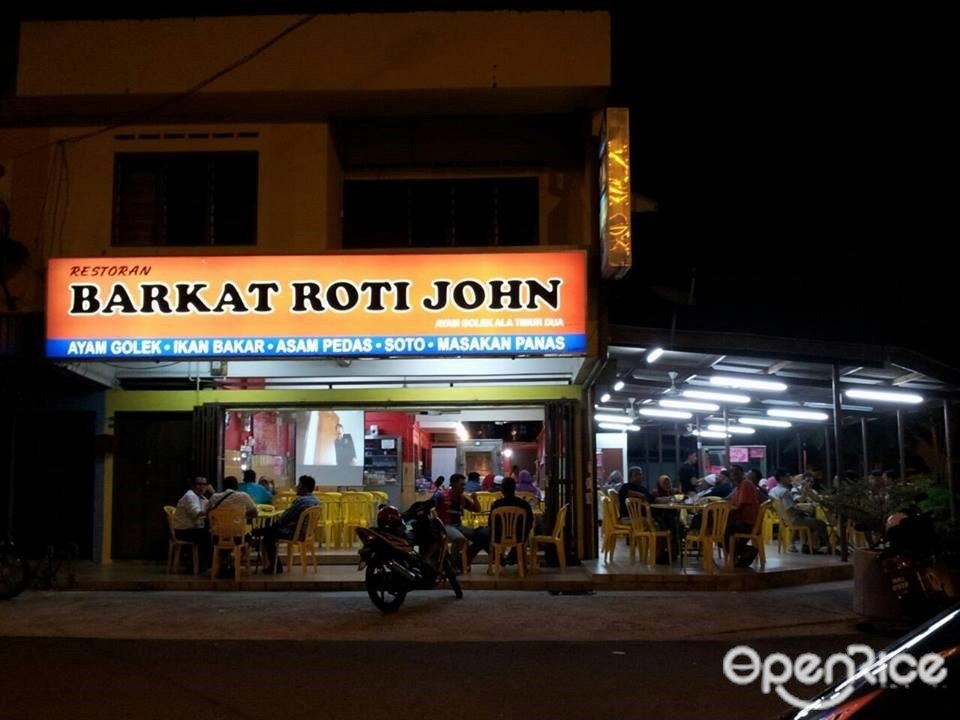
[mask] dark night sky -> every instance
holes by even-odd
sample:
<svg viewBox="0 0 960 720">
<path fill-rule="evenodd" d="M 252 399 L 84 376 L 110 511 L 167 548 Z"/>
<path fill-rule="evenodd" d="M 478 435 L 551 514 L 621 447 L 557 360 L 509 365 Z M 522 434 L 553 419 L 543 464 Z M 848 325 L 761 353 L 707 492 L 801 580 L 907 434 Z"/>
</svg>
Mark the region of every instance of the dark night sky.
<svg viewBox="0 0 960 720">
<path fill-rule="evenodd" d="M 960 366 L 960 352 L 953 341 L 954 289 L 953 245 L 957 234 L 954 168 L 957 142 L 952 102 L 957 80 L 949 78 L 947 19 L 926 8 L 923 16 L 871 8 L 860 11 L 824 8 L 705 10 L 688 6 L 671 10 L 640 3 L 592 2 L 515 3 L 235 2 L 141 3 L 134 7 L 139 15 L 216 14 L 226 8 L 280 12 L 360 10 L 406 7 L 418 9 L 537 8 L 612 8 L 614 71 L 611 103 L 631 107 L 633 189 L 658 201 L 659 212 L 638 217 L 635 228 L 636 267 L 611 293 L 614 320 L 662 324 L 675 306 L 663 298 L 687 294 L 692 268 L 696 268 L 695 306 L 680 307 L 677 326 L 743 331 L 742 317 L 750 317 L 750 331 L 821 335 L 829 338 L 904 345 Z M 28 6 L 31 17 L 110 16 L 95 4 L 65 6 L 39 1 Z M 0 46 L 10 48 L 8 29 Z"/>
</svg>

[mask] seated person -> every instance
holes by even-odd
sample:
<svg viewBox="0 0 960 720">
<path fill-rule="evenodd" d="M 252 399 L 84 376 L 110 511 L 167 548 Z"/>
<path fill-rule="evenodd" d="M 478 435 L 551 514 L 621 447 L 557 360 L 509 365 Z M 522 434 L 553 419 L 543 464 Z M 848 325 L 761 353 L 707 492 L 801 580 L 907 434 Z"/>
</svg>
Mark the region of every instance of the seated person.
<svg viewBox="0 0 960 720">
<path fill-rule="evenodd" d="M 753 483 L 757 491 L 759 502 L 764 502 L 768 500 L 769 496 L 767 490 L 764 486 L 764 482 L 761 478 L 760 470 L 752 469 L 747 472 L 746 478 Z"/>
<path fill-rule="evenodd" d="M 238 479 L 234 476 L 226 476 L 223 481 L 224 491 L 213 495 L 210 499 L 208 507 L 208 513 L 220 507 L 235 507 L 241 509 L 249 520 L 256 517 L 258 512 L 254 499 L 248 494 L 239 490 Z"/>
<path fill-rule="evenodd" d="M 272 493 L 268 490 L 266 486 L 257 482 L 256 473 L 253 469 L 248 469 L 243 471 L 243 482 L 236 489 L 250 496 L 255 504 L 271 504 L 273 499 Z"/>
<path fill-rule="evenodd" d="M 525 542 L 534 527 L 534 513 L 529 503 L 525 500 L 516 496 L 517 482 L 510 476 L 503 479 L 501 489 L 503 496 L 495 501 L 491 507 L 491 513 L 499 507 L 518 507 L 525 510 L 526 519 L 523 525 L 523 538 Z M 488 523 L 488 528 L 479 528 L 474 537 L 474 542 L 489 545 L 491 531 Z M 515 549 L 511 549 L 503 564 L 513 564 L 515 560 Z M 498 536 L 493 540 L 499 540 Z M 521 474 L 527 471 L 523 470 Z"/>
<path fill-rule="evenodd" d="M 704 479 L 706 487 L 701 489 L 697 496 L 698 498 L 711 497 L 718 497 L 724 499 L 728 498 L 734 490 L 729 473 L 726 469 L 722 469 L 719 474 L 708 474 Z"/>
<path fill-rule="evenodd" d="M 477 529 L 467 527 L 462 524 L 463 511 L 480 512 L 480 506 L 473 496 L 465 493 L 465 476 L 460 473 L 453 473 L 449 479 L 449 488 L 437 491 L 434 496 L 438 518 L 444 523 L 451 547 L 451 554 L 455 564 L 460 562 L 462 548 L 469 543 L 467 555 L 468 562 L 472 560 L 480 550 L 485 548 L 482 538 L 477 538 Z"/>
<path fill-rule="evenodd" d="M 319 505 L 320 501 L 312 495 L 316 485 L 314 477 L 307 475 L 303 475 L 298 479 L 297 490 L 297 498 L 279 517 L 274 524 L 254 534 L 262 536 L 262 556 L 265 564 L 264 571 L 269 574 L 273 572 L 278 540 L 285 539 L 292 539 L 300 516 L 308 508 Z M 283 571 L 282 564 L 276 563 L 278 573 Z"/>
<path fill-rule="evenodd" d="M 756 485 L 752 479 L 745 477 L 742 467 L 734 464 L 731 469 L 731 475 L 735 488 L 733 496 L 733 506 L 728 517 L 724 535 L 724 548 L 729 547 L 728 542 L 733 533 L 744 533 L 749 534 L 752 530 L 759 513 L 759 502 Z M 753 561 L 757 553 L 756 548 L 751 549 L 747 547 L 745 538 L 738 538 L 734 552 L 735 564 L 739 567 L 748 567 Z M 757 482 L 760 474 L 756 473 Z"/>
<path fill-rule="evenodd" d="M 679 489 L 672 487 L 671 478 L 667 474 L 663 474 L 658 477 L 656 487 L 653 492 L 653 496 L 656 498 L 671 498 L 680 492 Z"/>
<path fill-rule="evenodd" d="M 191 488 L 178 500 L 173 517 L 174 536 L 178 539 L 196 544 L 199 549 L 199 568 L 201 572 L 209 568 L 212 560 L 212 545 L 211 538 L 206 526 L 206 516 L 209 500 L 212 490 L 205 477 L 198 476 L 193 479 Z"/>
<path fill-rule="evenodd" d="M 817 548 L 824 550 L 826 541 L 828 537 L 826 524 L 822 521 L 803 512 L 797 507 L 792 490 L 792 481 L 788 474 L 778 480 L 777 487 L 770 491 L 770 498 L 779 501 L 783 512 L 791 523 L 800 526 L 810 528 L 813 538 L 814 548 L 805 548 L 804 552 L 810 552 Z M 796 548 L 790 547 L 791 551 L 795 552 Z"/>
<path fill-rule="evenodd" d="M 620 486 L 618 493 L 619 497 L 619 509 L 621 519 L 628 521 L 629 516 L 626 505 L 626 499 L 629 497 L 638 497 L 652 503 L 653 497 L 645 485 L 644 474 L 640 467 L 634 466 L 629 469 L 628 478 L 627 482 Z"/>
<path fill-rule="evenodd" d="M 465 492 L 472 494 L 482 489 L 480 476 L 478 472 L 472 471 L 467 475 L 467 480 L 465 484 Z"/>
</svg>

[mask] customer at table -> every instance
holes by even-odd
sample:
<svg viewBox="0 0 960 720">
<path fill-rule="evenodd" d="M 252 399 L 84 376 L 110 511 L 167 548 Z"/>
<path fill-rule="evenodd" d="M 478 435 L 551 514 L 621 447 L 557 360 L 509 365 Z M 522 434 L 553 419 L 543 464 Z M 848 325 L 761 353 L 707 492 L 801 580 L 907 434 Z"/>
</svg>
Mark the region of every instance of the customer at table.
<svg viewBox="0 0 960 720">
<path fill-rule="evenodd" d="M 491 512 L 501 507 L 517 507 L 525 510 L 525 518 L 522 535 L 525 542 L 534 527 L 534 513 L 529 503 L 525 500 L 516 496 L 517 484 L 511 476 L 503 479 L 501 489 L 503 496 L 495 501 L 491 507 Z M 478 545 L 485 548 L 489 546 L 491 529 L 487 527 L 477 529 L 474 535 L 473 542 Z M 509 565 L 516 563 L 516 551 L 514 547 L 504 559 L 504 564 Z M 528 471 L 522 470 L 521 474 Z M 497 536 L 494 540 L 500 540 Z"/>
<path fill-rule="evenodd" d="M 785 475 L 778 480 L 777 487 L 770 491 L 770 497 L 779 502 L 783 513 L 792 524 L 810 528 L 814 545 L 814 548 L 803 547 L 803 552 L 810 553 L 817 547 L 822 551 L 826 551 L 825 543 L 828 536 L 826 524 L 822 521 L 803 512 L 796 504 L 793 492 L 792 481 L 789 475 Z M 792 552 L 796 552 L 796 548 L 792 546 L 788 549 Z"/>
<path fill-rule="evenodd" d="M 516 481 L 516 492 L 523 492 L 532 494 L 536 499 L 531 505 L 536 508 L 542 498 L 542 494 L 539 487 L 528 470 L 523 469 L 519 471 Z"/>
<path fill-rule="evenodd" d="M 760 470 L 752 469 L 747 472 L 746 476 L 754 485 L 757 491 L 759 502 L 764 502 L 768 500 L 769 496 L 767 491 L 763 486 Z"/>
<path fill-rule="evenodd" d="M 463 546 L 468 546 L 468 562 L 472 560 L 480 550 L 485 548 L 482 537 L 477 538 L 477 529 L 466 527 L 462 522 L 464 511 L 480 512 L 480 506 L 473 496 L 465 493 L 465 476 L 460 473 L 453 473 L 449 479 L 449 487 L 434 494 L 437 515 L 444 524 L 451 547 L 451 553 L 454 564 L 459 563 Z"/>
<path fill-rule="evenodd" d="M 627 482 L 620 486 L 618 491 L 620 518 L 626 520 L 630 519 L 626 504 L 627 497 L 637 497 L 652 503 L 653 496 L 646 487 L 643 470 L 639 467 L 635 466 L 629 469 Z"/>
<path fill-rule="evenodd" d="M 672 487 L 672 482 L 670 476 L 662 473 L 658 478 L 656 487 L 652 493 L 655 498 L 671 498 L 680 492 L 679 489 Z"/>
<path fill-rule="evenodd" d="M 734 485 L 733 506 L 729 514 L 724 536 L 724 547 L 728 549 L 730 536 L 735 533 L 751 533 L 759 512 L 759 501 L 756 487 L 752 479 L 746 479 L 742 466 L 734 464 L 731 468 L 731 479 Z M 748 567 L 753 561 L 757 553 L 756 548 L 750 549 L 746 546 L 746 539 L 738 537 L 734 553 L 734 562 L 737 567 Z"/>
<path fill-rule="evenodd" d="M 174 534 L 177 539 L 193 543 L 199 547 L 199 566 L 201 571 L 206 570 L 210 566 L 212 558 L 212 547 L 211 538 L 206 526 L 206 515 L 209 503 L 208 499 L 212 489 L 209 485 L 205 477 L 199 476 L 193 478 L 191 486 L 178 501 L 173 517 Z"/>
<path fill-rule="evenodd" d="M 479 473 L 475 471 L 470 471 L 467 476 L 467 480 L 465 484 L 465 491 L 471 494 L 481 490 L 481 481 Z"/>
<path fill-rule="evenodd" d="M 481 484 L 481 490 L 487 492 L 494 492 L 494 487 L 495 475 L 491 473 L 487 473 L 484 477 Z"/>
<path fill-rule="evenodd" d="M 208 513 L 218 508 L 235 508 L 243 511 L 246 517 L 251 519 L 257 516 L 258 512 L 255 502 L 250 495 L 238 489 L 238 479 L 234 476 L 226 476 L 223 481 L 224 491 L 213 495 L 209 500 Z"/>
<path fill-rule="evenodd" d="M 718 497 L 724 500 L 733 493 L 734 489 L 729 473 L 726 469 L 722 469 L 719 474 L 708 474 L 704 479 L 704 486 L 698 494 L 698 498 L 713 497 Z"/>
<path fill-rule="evenodd" d="M 243 470 L 243 483 L 239 485 L 237 489 L 241 492 L 250 496 L 255 504 L 271 504 L 273 500 L 272 493 L 263 485 L 257 482 L 256 472 L 252 469 Z"/>
<path fill-rule="evenodd" d="M 301 514 L 310 507 L 318 506 L 321 502 L 312 495 L 316 485 L 315 479 L 308 475 L 301 475 L 298 480 L 297 489 L 297 497 L 294 501 L 271 526 L 256 531 L 255 535 L 262 535 L 262 556 L 265 564 L 264 573 L 273 573 L 278 541 L 282 539 L 292 539 Z M 276 564 L 277 572 L 283 572 L 283 566 L 278 561 Z"/>
</svg>

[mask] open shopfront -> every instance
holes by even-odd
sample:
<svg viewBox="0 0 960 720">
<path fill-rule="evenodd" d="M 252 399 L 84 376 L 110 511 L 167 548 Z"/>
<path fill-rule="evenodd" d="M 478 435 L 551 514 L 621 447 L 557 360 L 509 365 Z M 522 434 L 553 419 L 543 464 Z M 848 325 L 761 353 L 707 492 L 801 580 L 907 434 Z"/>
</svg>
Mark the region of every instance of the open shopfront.
<svg viewBox="0 0 960 720">
<path fill-rule="evenodd" d="M 202 474 L 217 481 L 250 468 L 282 488 L 294 486 L 298 474 L 312 474 L 321 487 L 385 490 L 393 503 L 407 505 L 437 476 L 469 471 L 502 473 L 515 464 L 535 472 L 547 492 L 547 508 L 588 496 L 590 487 L 583 384 L 592 362 L 587 347 L 585 254 L 581 251 L 511 252 L 509 261 L 488 254 L 338 255 L 332 264 L 327 256 L 69 259 L 50 262 L 47 352 L 76 372 L 104 383 L 104 434 L 116 438 L 105 458 L 98 510 L 104 559 L 151 555 L 145 536 L 162 535 L 158 507 L 176 500 L 189 474 Z"/>
</svg>

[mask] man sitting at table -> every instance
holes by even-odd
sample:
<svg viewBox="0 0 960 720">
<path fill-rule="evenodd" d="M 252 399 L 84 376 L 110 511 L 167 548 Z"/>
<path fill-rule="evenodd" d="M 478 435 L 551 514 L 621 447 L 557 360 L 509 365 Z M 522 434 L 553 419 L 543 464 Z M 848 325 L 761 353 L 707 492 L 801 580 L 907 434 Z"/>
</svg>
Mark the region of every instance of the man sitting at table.
<svg viewBox="0 0 960 720">
<path fill-rule="evenodd" d="M 274 524 L 255 534 L 262 535 L 262 555 L 265 563 L 264 572 L 268 574 L 273 573 L 278 539 L 292 539 L 299 519 L 302 513 L 309 508 L 320 505 L 320 501 L 312 495 L 316 485 L 314 477 L 307 475 L 301 475 L 298 480 L 296 500 L 279 517 Z M 276 564 L 277 572 L 283 572 L 283 566 L 277 560 Z"/>
<path fill-rule="evenodd" d="M 525 543 L 534 526 L 534 513 L 529 503 L 525 500 L 516 496 L 516 490 L 517 484 L 513 477 L 505 477 L 501 487 L 503 496 L 495 501 L 491 507 L 491 513 L 501 507 L 517 507 L 523 509 L 526 517 L 523 527 L 523 539 Z M 477 547 L 488 547 L 490 538 L 489 523 L 487 528 L 479 528 L 475 531 L 473 542 Z M 504 560 L 503 564 L 507 565 L 516 564 L 516 549 L 512 548 Z M 498 536 L 495 540 L 499 540 Z"/>
<path fill-rule="evenodd" d="M 629 497 L 637 497 L 652 503 L 653 497 L 649 490 L 645 487 L 644 474 L 640 467 L 634 466 L 629 469 L 628 478 L 627 482 L 620 486 L 618 492 L 620 509 L 620 518 L 629 521 L 629 514 L 626 505 L 626 499 Z"/>
<path fill-rule="evenodd" d="M 223 483 L 224 491 L 213 495 L 210 499 L 208 506 L 208 513 L 219 507 L 240 509 L 244 512 L 247 518 L 251 519 L 257 516 L 258 510 L 251 496 L 238 490 L 238 479 L 233 475 L 225 477 Z"/>
<path fill-rule="evenodd" d="M 779 478 L 777 486 L 769 493 L 771 498 L 779 502 L 783 512 L 792 524 L 810 528 L 814 545 L 814 548 L 819 548 L 818 552 L 826 552 L 825 542 L 828 535 L 826 524 L 822 521 L 805 513 L 797 506 L 793 495 L 792 478 L 786 473 L 783 477 Z M 814 549 L 803 546 L 803 551 L 810 554 Z M 789 552 L 796 552 L 796 548 L 792 544 Z"/>
<path fill-rule="evenodd" d="M 252 469 L 248 469 L 243 471 L 243 483 L 237 488 L 240 492 L 245 493 L 250 496 L 255 504 L 271 504 L 273 499 L 271 492 L 263 485 L 257 482 L 256 472 Z"/>
<path fill-rule="evenodd" d="M 743 469 L 740 465 L 732 465 L 731 470 L 731 476 L 735 489 L 733 495 L 733 506 L 730 512 L 724 534 L 724 548 L 728 548 L 731 535 L 735 533 L 751 533 L 759 512 L 759 501 L 756 487 L 753 481 L 745 477 Z M 747 547 L 745 538 L 737 538 L 734 559 L 736 567 L 750 567 L 758 552 L 756 548 Z"/>
</svg>

